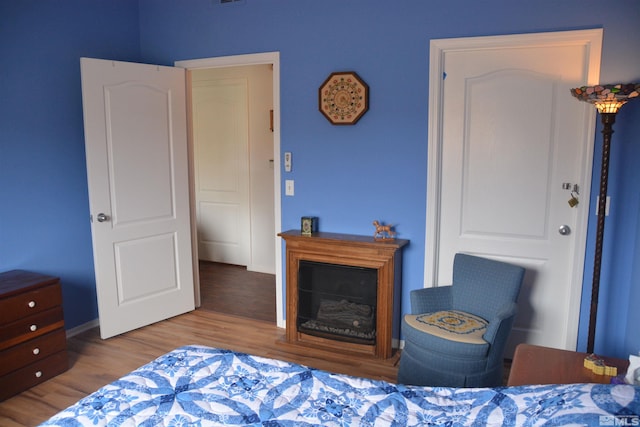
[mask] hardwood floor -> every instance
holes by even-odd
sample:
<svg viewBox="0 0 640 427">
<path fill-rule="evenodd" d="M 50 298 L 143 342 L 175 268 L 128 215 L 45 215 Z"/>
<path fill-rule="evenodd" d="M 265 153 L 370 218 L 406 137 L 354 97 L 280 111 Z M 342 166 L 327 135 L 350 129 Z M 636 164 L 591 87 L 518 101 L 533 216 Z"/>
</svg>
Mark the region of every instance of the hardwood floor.
<svg viewBox="0 0 640 427">
<path fill-rule="evenodd" d="M 233 291 L 218 293 L 218 301 L 212 304 L 208 297 L 203 297 L 203 307 L 190 313 L 179 316 L 105 340 L 100 339 L 97 327 L 68 339 L 70 370 L 48 381 L 5 401 L 0 403 L 0 427 L 34 427 L 83 397 L 167 352 L 182 345 L 199 344 L 228 349 L 298 363 L 333 372 L 394 382 L 397 374 L 398 353 L 386 361 L 360 356 L 347 356 L 334 352 L 287 344 L 284 330 L 275 325 L 275 287 L 273 297 L 243 295 L 238 293 L 238 289 L 251 290 L 251 286 L 236 287 Z M 234 268 L 227 271 L 227 277 L 234 277 L 233 283 L 237 283 L 243 272 Z M 270 298 L 274 307 L 262 312 L 260 308 L 269 304 L 263 304 L 265 298 Z M 269 320 L 253 319 L 248 316 L 269 318 Z M 213 265 L 212 269 L 225 267 Z"/>
<path fill-rule="evenodd" d="M 246 267 L 204 261 L 200 261 L 201 308 L 212 311 L 276 323 L 276 300 L 275 275 L 247 271 Z"/>
<path fill-rule="evenodd" d="M 334 372 L 385 380 L 394 381 L 397 373 L 397 358 L 382 360 L 337 354 L 333 352 L 314 350 L 286 343 L 284 330 L 275 326 L 275 279 L 270 275 L 248 272 L 242 267 L 211 263 L 201 263 L 202 307 L 195 311 L 105 340 L 100 339 L 98 327 L 68 339 L 70 370 L 17 396 L 0 403 L 0 427 L 33 427 L 90 393 L 157 357 L 181 345 L 199 344 L 239 351 L 299 363 Z"/>
<path fill-rule="evenodd" d="M 313 350 L 287 344 L 284 340 L 284 330 L 276 327 L 274 323 L 199 309 L 198 310 L 106 340 L 101 340 L 97 328 L 88 331 L 67 340 L 71 366 L 68 371 L 19 395 L 0 403 L 0 427 L 33 427 L 102 386 L 119 378 L 130 371 L 179 346 L 193 344 L 199 344 L 228 349 L 299 363 L 335 372 L 378 379 L 395 380 L 397 369 L 397 358 L 382 360 L 341 355 L 333 352 Z"/>
</svg>

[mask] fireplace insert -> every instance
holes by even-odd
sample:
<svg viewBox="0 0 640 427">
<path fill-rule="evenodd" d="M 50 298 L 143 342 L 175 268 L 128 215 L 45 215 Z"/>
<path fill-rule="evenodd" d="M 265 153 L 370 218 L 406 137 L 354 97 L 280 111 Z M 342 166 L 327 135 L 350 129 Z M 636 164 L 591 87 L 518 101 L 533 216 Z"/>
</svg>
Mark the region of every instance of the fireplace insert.
<svg viewBox="0 0 640 427">
<path fill-rule="evenodd" d="M 377 278 L 378 273 L 377 269 L 300 260 L 298 272 L 298 306 L 297 325 L 298 331 L 317 336 L 350 342 L 365 344 L 375 344 L 376 336 Z"/>
</svg>

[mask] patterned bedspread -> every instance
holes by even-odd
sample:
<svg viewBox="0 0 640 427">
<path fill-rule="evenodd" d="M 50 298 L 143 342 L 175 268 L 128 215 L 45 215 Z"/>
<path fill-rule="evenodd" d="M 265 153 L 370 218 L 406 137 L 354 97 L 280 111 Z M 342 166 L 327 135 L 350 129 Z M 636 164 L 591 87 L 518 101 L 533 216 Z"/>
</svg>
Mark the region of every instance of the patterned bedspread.
<svg viewBox="0 0 640 427">
<path fill-rule="evenodd" d="M 265 426 L 413 426 L 439 425 L 462 426 L 480 425 L 503 426 L 578 425 L 600 426 L 607 425 L 640 425 L 640 388 L 628 385 L 607 385 L 585 384 L 510 387 L 489 389 L 435 388 L 406 386 L 330 373 L 287 362 L 201 346 L 186 346 L 168 353 L 88 396 L 47 421 L 41 426 L 216 426 L 220 425 Z"/>
</svg>

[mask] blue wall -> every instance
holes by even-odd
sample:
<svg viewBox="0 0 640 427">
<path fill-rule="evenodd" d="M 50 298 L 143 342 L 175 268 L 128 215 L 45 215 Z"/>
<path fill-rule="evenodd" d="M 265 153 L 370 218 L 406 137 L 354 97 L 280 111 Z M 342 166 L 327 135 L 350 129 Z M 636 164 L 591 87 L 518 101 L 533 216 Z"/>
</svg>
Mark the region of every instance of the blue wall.
<svg viewBox="0 0 640 427">
<path fill-rule="evenodd" d="M 97 307 L 91 241 L 84 146 L 79 57 L 84 56 L 134 60 L 139 59 L 138 4 L 127 0 L 66 0 L 62 1 L 0 0 L 0 151 L 0 271 L 23 269 L 59 276 L 62 280 L 66 326 L 73 327 L 97 318 Z"/>
<path fill-rule="evenodd" d="M 175 60 L 270 51 L 281 52 L 281 149 L 293 152 L 294 170 L 281 176 L 295 180 L 296 197 L 282 197 L 282 229 L 298 228 L 301 215 L 319 216 L 321 230 L 370 235 L 373 218 L 395 224 L 400 237 L 412 240 L 404 256 L 404 307 L 408 307 L 408 290 L 423 286 L 426 195 L 429 39 L 597 28 L 605 28 L 601 82 L 640 81 L 640 3 L 636 0 L 506 0 L 427 2 L 420 0 L 381 1 L 377 0 L 251 0 L 221 7 L 210 0 L 60 1 L 50 2 L 0 0 L 0 53 L 7 66 L 0 68 L 0 85 L 6 85 L 5 73 L 11 76 L 10 96 L 0 100 L 1 128 L 0 270 L 25 267 L 63 276 L 68 326 L 75 326 L 96 317 L 84 164 L 78 58 L 82 55 L 171 65 Z M 639 319 L 635 308 L 640 298 L 640 269 L 634 261 L 640 256 L 638 222 L 640 169 L 634 166 L 640 158 L 637 121 L 640 109 L 631 104 L 622 110 L 615 127 L 610 191 L 614 202 L 608 219 L 602 304 L 596 351 L 621 356 L 640 351 L 640 334 L 634 333 Z M 370 109 L 355 126 L 332 126 L 318 111 L 316 90 L 329 73 L 339 70 L 355 70 L 370 85 Z M 585 349 L 593 229 L 589 237 L 579 347 Z M 27 104 L 17 87 L 33 85 L 33 76 L 41 85 Z M 55 88 L 40 81 L 52 81 L 49 60 L 65 88 Z M 53 16 L 56 11 L 58 33 L 51 34 L 52 22 L 41 17 Z M 34 108 L 51 110 L 34 117 Z M 55 216 L 43 221 L 42 212 Z M 594 164 L 600 165 L 596 149 Z M 32 69 L 31 79 L 23 70 Z"/>
<path fill-rule="evenodd" d="M 640 81 L 640 61 L 634 53 L 640 45 L 640 4 L 634 0 L 609 2 L 599 1 L 453 1 L 437 3 L 418 1 L 388 2 L 361 0 L 347 2 L 249 1 L 238 6 L 216 7 L 207 1 L 193 2 L 187 11 L 178 1 L 141 0 L 141 48 L 145 61 L 171 64 L 173 60 L 277 50 L 281 52 L 282 150 L 294 153 L 294 172 L 283 174 L 283 179 L 296 179 L 296 197 L 283 197 L 283 229 L 297 228 L 300 215 L 320 216 L 320 228 L 328 231 L 370 234 L 372 218 L 394 223 L 401 237 L 412 240 L 405 254 L 404 281 L 405 289 L 419 287 L 423 283 L 426 194 L 428 66 L 429 39 L 438 38 L 597 28 L 605 28 L 601 82 Z M 635 194 L 633 184 L 640 176 L 633 163 L 640 155 L 631 140 L 633 122 L 638 113 L 631 105 L 622 110 L 615 128 L 610 193 L 614 202 L 607 223 L 601 304 L 596 350 L 622 356 L 640 350 L 640 337 L 634 337 L 627 299 L 640 285 L 632 276 L 636 243 L 633 231 L 638 227 L 637 199 L 615 205 L 628 193 Z M 353 127 L 332 127 L 317 110 L 317 87 L 331 71 L 356 70 L 371 88 L 370 111 Z M 589 311 L 594 225 L 592 217 L 588 245 L 579 346 L 585 348 Z M 601 137 L 598 128 L 595 157 L 594 190 L 598 188 Z M 404 293 L 403 306 L 408 307 L 408 294 Z"/>
</svg>

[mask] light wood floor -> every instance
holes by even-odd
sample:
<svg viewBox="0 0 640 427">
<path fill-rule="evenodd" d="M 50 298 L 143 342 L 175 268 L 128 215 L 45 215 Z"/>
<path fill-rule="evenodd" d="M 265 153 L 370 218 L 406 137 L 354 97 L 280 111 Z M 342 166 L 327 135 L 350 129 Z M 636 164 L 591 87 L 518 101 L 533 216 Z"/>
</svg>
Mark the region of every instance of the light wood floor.
<svg viewBox="0 0 640 427">
<path fill-rule="evenodd" d="M 17 396 L 0 403 L 0 427 L 35 426 L 98 388 L 119 378 L 130 371 L 179 346 L 193 344 L 199 344 L 228 349 L 299 363 L 335 372 L 378 379 L 394 381 L 397 373 L 397 358 L 384 361 L 367 358 L 347 357 L 326 351 L 310 350 L 284 343 L 284 330 L 276 327 L 273 323 L 213 312 L 201 309 L 106 340 L 101 340 L 97 328 L 68 339 L 68 346 L 71 368 L 66 372 Z"/>
<path fill-rule="evenodd" d="M 253 315 L 270 319 L 273 315 L 268 307 L 268 313 L 257 314 L 261 308 L 270 305 L 233 303 L 239 298 L 243 301 L 251 300 L 255 301 L 257 297 L 238 296 L 236 288 L 224 305 L 226 313 L 212 311 L 212 307 L 203 300 L 204 308 L 106 340 L 101 340 L 97 327 L 68 339 L 70 370 L 17 396 L 0 403 L 0 427 L 34 427 L 83 397 L 163 354 L 182 345 L 199 344 L 228 349 L 299 363 L 328 371 L 394 382 L 397 374 L 398 354 L 387 360 L 379 360 L 362 356 L 349 356 L 321 350 L 312 350 L 286 343 L 284 329 L 277 328 L 274 321 L 257 320 L 246 317 Z M 243 273 L 241 269 L 224 273 L 235 277 L 235 282 Z M 252 293 L 257 288 L 243 287 L 246 292 Z M 244 306 L 252 306 L 253 310 L 246 311 Z M 256 284 L 265 278 L 258 278 Z M 209 266 L 216 269 L 221 266 Z"/>
<path fill-rule="evenodd" d="M 275 282 L 271 288 L 269 275 L 251 274 L 241 267 L 210 264 L 201 266 L 203 303 L 201 309 L 106 340 L 101 340 L 96 328 L 68 339 L 70 366 L 68 371 L 19 395 L 0 403 L 0 427 L 35 426 L 90 393 L 163 354 L 182 345 L 199 344 L 228 349 L 299 363 L 325 370 L 358 376 L 395 381 L 397 370 L 397 357 L 383 361 L 366 357 L 341 355 L 333 352 L 314 350 L 286 344 L 284 330 L 275 326 Z M 215 302 L 210 295 L 217 295 Z"/>
</svg>

